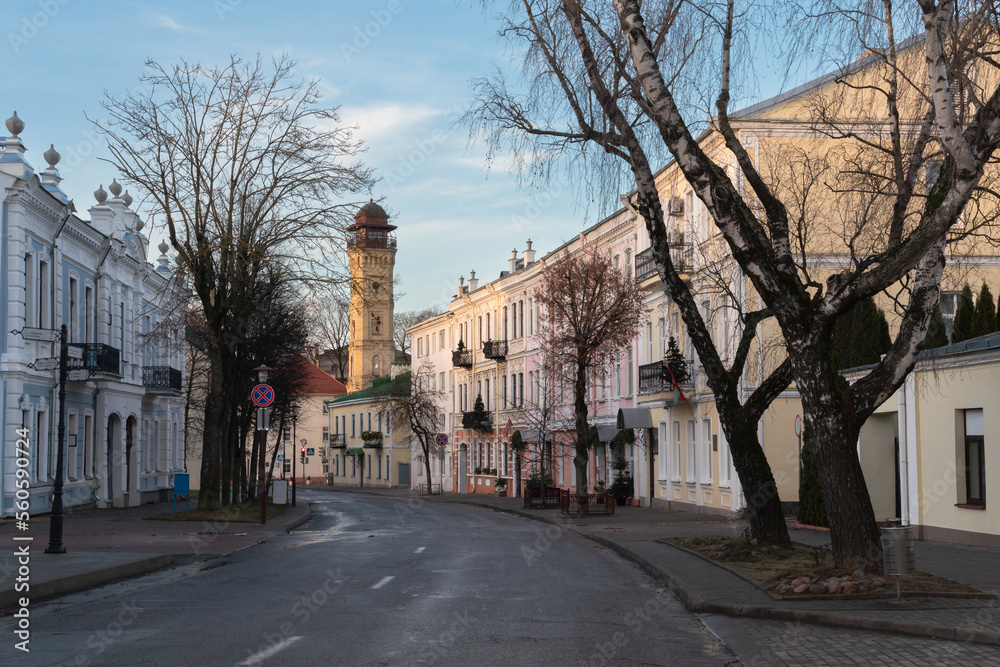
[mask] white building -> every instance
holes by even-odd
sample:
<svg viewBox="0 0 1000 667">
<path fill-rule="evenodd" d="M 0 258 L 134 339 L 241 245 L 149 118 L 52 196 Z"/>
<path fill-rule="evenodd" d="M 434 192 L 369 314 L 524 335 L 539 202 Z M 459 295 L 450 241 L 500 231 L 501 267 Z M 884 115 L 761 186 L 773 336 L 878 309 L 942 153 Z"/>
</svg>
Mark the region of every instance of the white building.
<svg viewBox="0 0 1000 667">
<path fill-rule="evenodd" d="M 30 513 L 49 512 L 57 459 L 58 371 L 37 369 L 36 361 L 59 356 L 59 343 L 26 339 L 23 330 L 57 330 L 65 323 L 70 345 L 78 351 L 87 372 L 67 384 L 64 489 L 64 506 L 131 506 L 170 498 L 173 472 L 184 470 L 183 330 L 179 325 L 175 283 L 169 269 L 163 242 L 158 267 L 147 264 L 148 239 L 140 233 L 145 223 L 129 207 L 133 199 L 116 183 L 97 190 L 89 221 L 75 215 L 75 208 L 60 188 L 59 155 L 52 147 L 43 154 L 49 168 L 38 174 L 28 162 L 20 135 L 25 125 L 14 115 L 8 122 L 0 162 L 0 186 L 2 193 L 0 256 L 4 265 L 0 275 L 7 298 L 0 306 L 6 326 L 0 338 L 0 366 L 4 408 L 1 412 L 3 439 L 0 472 L 3 516 L 10 516 L 25 493 L 17 485 L 17 471 L 27 463 Z M 27 462 L 18 444 L 19 432 L 27 434 Z"/>
</svg>

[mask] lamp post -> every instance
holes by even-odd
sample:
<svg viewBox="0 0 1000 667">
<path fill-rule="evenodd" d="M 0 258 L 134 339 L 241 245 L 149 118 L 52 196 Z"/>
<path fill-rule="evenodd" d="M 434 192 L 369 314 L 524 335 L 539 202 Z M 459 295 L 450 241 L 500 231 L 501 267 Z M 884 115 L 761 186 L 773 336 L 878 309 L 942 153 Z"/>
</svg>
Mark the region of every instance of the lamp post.
<svg viewBox="0 0 1000 667">
<path fill-rule="evenodd" d="M 295 450 L 297 441 L 296 436 L 297 417 L 299 410 L 299 406 L 296 402 L 291 405 L 291 413 L 293 421 L 292 456 L 293 467 L 292 474 L 292 506 L 296 507 L 296 469 L 296 454 Z"/>
<path fill-rule="evenodd" d="M 263 526 L 266 522 L 266 495 L 265 458 L 264 450 L 267 436 L 261 438 L 261 432 L 266 433 L 269 420 L 269 410 L 267 406 L 258 408 L 258 417 L 255 437 L 258 441 L 259 454 L 258 463 L 258 471 L 260 502 L 260 522 Z M 257 375 L 258 382 L 266 385 L 271 369 L 263 364 L 253 370 Z"/>
</svg>

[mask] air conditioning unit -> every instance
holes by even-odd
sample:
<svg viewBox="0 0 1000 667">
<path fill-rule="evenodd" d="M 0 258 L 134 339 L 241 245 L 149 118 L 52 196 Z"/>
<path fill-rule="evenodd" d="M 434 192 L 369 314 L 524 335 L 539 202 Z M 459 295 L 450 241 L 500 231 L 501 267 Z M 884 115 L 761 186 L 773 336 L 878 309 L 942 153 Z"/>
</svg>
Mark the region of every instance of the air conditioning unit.
<svg viewBox="0 0 1000 667">
<path fill-rule="evenodd" d="M 683 217 L 684 209 L 683 199 L 677 196 L 673 196 L 668 199 L 667 206 L 667 212 L 668 216 L 677 217 Z"/>
</svg>

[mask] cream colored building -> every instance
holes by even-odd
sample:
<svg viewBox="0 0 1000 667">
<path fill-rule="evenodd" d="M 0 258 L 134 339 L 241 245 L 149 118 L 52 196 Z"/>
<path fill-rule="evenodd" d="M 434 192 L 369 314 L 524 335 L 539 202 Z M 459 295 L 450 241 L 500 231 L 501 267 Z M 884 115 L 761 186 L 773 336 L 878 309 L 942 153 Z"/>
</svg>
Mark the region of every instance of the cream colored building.
<svg viewBox="0 0 1000 667">
<path fill-rule="evenodd" d="M 916 527 L 918 538 L 996 547 L 1000 545 L 1000 497 L 996 491 L 1000 474 L 1000 411 L 996 410 L 1000 369 L 1000 332 L 952 345 L 923 352 L 916 368 L 896 394 L 871 417 L 862 429 L 859 450 L 877 518 L 897 517 Z"/>
</svg>

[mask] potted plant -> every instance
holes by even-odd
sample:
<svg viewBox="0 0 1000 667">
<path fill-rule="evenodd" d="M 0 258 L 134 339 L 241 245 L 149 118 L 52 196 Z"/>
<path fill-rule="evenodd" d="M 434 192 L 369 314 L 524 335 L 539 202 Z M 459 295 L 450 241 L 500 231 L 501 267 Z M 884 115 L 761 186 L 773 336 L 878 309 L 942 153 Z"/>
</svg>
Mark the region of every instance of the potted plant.
<svg viewBox="0 0 1000 667">
<path fill-rule="evenodd" d="M 507 479 L 499 477 L 494 481 L 494 486 L 495 492 L 497 496 L 506 497 L 507 493 L 506 489 L 507 487 Z"/>
<path fill-rule="evenodd" d="M 482 474 L 482 467 L 478 466 L 476 468 L 475 466 L 474 472 L 477 476 L 478 475 Z"/>
<path fill-rule="evenodd" d="M 633 496 L 633 479 L 629 471 L 629 465 L 625 455 L 625 451 L 624 442 L 619 442 L 616 447 L 613 442 L 613 459 L 612 466 L 615 471 L 614 479 L 610 488 L 610 492 L 616 499 L 617 505 L 622 506 L 627 505 L 627 500 Z"/>
</svg>

